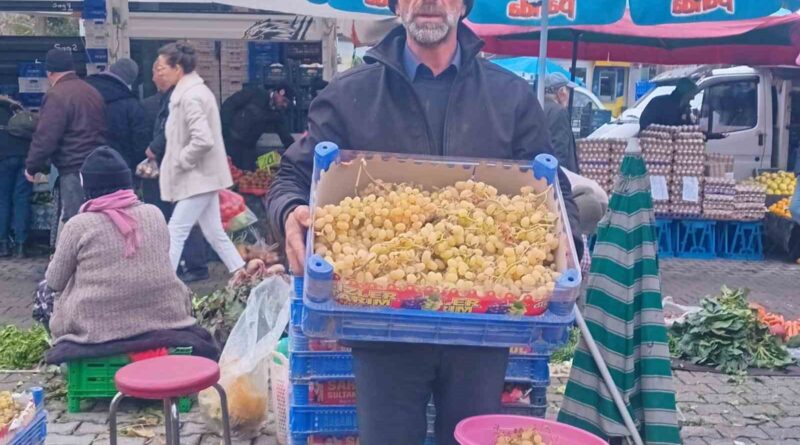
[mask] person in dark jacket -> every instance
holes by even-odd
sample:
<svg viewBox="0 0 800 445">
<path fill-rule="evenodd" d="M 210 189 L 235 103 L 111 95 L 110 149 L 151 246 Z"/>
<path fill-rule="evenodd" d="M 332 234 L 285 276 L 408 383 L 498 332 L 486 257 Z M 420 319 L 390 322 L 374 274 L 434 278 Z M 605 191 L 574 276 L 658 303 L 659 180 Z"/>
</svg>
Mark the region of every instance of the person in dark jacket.
<svg viewBox="0 0 800 445">
<path fill-rule="evenodd" d="M 60 219 L 63 223 L 78 213 L 80 207 L 84 201 L 84 195 L 79 176 L 79 170 L 85 159 L 96 148 L 105 144 L 106 122 L 104 101 L 98 91 L 79 78 L 75 72 L 71 52 L 53 48 L 47 53 L 45 66 L 51 87 L 45 96 L 39 115 L 39 120 L 25 164 L 26 168 L 25 174 L 27 179 L 33 183 L 33 175 L 48 171 L 51 163 L 58 169 L 59 176 L 56 182 Z"/>
<path fill-rule="evenodd" d="M 650 125 L 655 124 L 675 126 L 692 124 L 692 119 L 690 106 L 690 102 L 694 97 L 698 90 L 697 84 L 688 79 L 681 79 L 677 84 L 675 89 L 670 95 L 666 95 L 653 98 L 644 109 L 640 117 L 640 131 L 647 129 Z"/>
<path fill-rule="evenodd" d="M 145 153 L 148 158 L 160 164 L 165 152 L 166 146 L 165 126 L 169 113 L 169 101 L 174 87 L 166 84 L 158 75 L 154 63 L 153 70 L 153 80 L 159 92 L 143 100 L 145 118 L 151 129 L 150 143 Z M 188 283 L 204 280 L 209 277 L 207 248 L 205 239 L 199 227 L 194 227 L 191 232 L 185 244 L 181 259 L 182 265 L 178 273 L 181 280 Z M 161 199 L 159 179 L 142 179 L 143 201 L 157 206 L 162 212 L 166 220 L 170 219 L 174 205 Z"/>
<path fill-rule="evenodd" d="M 286 120 L 286 112 L 293 96 L 291 88 L 287 86 L 280 86 L 272 90 L 268 90 L 260 86 L 249 85 L 226 99 L 222 105 L 221 114 L 226 149 L 235 166 L 245 170 L 255 170 L 256 150 L 257 143 L 263 133 L 277 133 L 285 149 L 294 142 Z"/>
<path fill-rule="evenodd" d="M 471 10 L 472 0 L 397 0 L 388 2 L 404 22 L 365 55 L 366 63 L 336 77 L 314 100 L 309 111 L 309 132 L 287 150 L 267 198 L 267 214 L 279 240 L 283 236 L 292 273 L 302 275 L 305 233 L 310 223 L 309 196 L 315 144 L 325 141 L 336 143 L 340 148 L 439 156 L 489 157 L 530 161 L 539 153 L 552 153 L 545 115 L 527 81 L 477 56 L 484 42 L 459 21 Z M 457 423 L 466 417 L 499 412 L 509 349 L 390 343 L 359 342 L 352 345 L 357 393 L 359 440 L 364 445 L 421 445 L 426 439 L 426 407 L 432 395 L 436 406 L 436 442 L 441 445 L 456 445 L 452 434 Z M 577 209 L 572 199 L 569 180 L 559 171 L 560 185 L 571 224 L 577 228 Z"/>
<path fill-rule="evenodd" d="M 6 127 L 9 120 L 17 111 L 22 110 L 22 105 L 4 96 L 0 96 L 0 257 L 9 257 L 12 253 L 12 240 L 10 236 L 12 228 L 14 233 L 13 246 L 13 251 L 17 257 L 24 257 L 31 211 L 30 200 L 32 192 L 32 184 L 26 180 L 24 173 L 25 158 L 29 150 L 30 140 L 10 134 Z"/>
<path fill-rule="evenodd" d="M 86 81 L 98 91 L 104 99 L 106 106 L 107 140 L 108 144 L 122 155 L 131 170 L 135 171 L 136 167 L 145 157 L 145 150 L 152 134 L 152 127 L 147 126 L 145 112 L 139 97 L 130 89 L 138 76 L 138 65 L 131 59 L 123 58 L 108 67 L 106 72 L 87 77 Z"/>
<path fill-rule="evenodd" d="M 568 109 L 570 90 L 578 86 L 569 80 L 561 73 L 552 73 L 545 76 L 545 94 L 544 111 L 547 121 L 551 139 L 552 148 L 561 166 L 575 173 L 579 173 L 575 139 Z"/>
</svg>

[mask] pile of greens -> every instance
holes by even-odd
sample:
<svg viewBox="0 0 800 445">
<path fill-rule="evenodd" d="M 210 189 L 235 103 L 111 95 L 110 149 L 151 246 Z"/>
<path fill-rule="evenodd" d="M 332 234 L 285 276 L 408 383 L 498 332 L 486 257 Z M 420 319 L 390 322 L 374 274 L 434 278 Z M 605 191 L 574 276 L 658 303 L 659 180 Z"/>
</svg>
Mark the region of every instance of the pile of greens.
<svg viewBox="0 0 800 445">
<path fill-rule="evenodd" d="M 550 362 L 557 363 L 567 362 L 573 359 L 580 337 L 580 329 L 576 327 L 573 327 L 570 332 L 570 336 L 568 342 L 561 348 L 553 352 Z"/>
<path fill-rule="evenodd" d="M 252 287 L 247 285 L 237 287 L 227 287 L 204 296 L 192 296 L 192 306 L 194 315 L 200 325 L 208 330 L 220 345 L 224 345 L 239 317 L 243 312 Z"/>
<path fill-rule="evenodd" d="M 30 369 L 37 367 L 43 361 L 44 353 L 49 347 L 49 337 L 44 327 L 39 326 L 26 330 L 21 329 L 13 325 L 8 325 L 0 329 L 0 368 L 17 370 Z"/>
<path fill-rule="evenodd" d="M 768 326 L 759 321 L 756 312 L 748 306 L 747 297 L 748 291 L 744 289 L 730 289 L 724 286 L 717 297 L 706 297 L 701 302 L 702 310 L 688 316 L 685 322 L 673 325 L 672 330 L 671 351 L 676 357 L 688 360 L 695 364 L 709 366 L 729 374 L 742 374 L 750 367 L 775 369 L 794 364 L 793 360 L 786 349 L 775 336 L 771 335 Z"/>
</svg>

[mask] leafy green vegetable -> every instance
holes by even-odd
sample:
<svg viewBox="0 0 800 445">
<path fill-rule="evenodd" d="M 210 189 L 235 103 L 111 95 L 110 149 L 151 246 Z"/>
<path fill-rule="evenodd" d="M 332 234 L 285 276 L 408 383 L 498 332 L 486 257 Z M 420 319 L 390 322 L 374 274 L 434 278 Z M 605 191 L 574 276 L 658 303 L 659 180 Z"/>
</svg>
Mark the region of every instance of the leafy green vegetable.
<svg viewBox="0 0 800 445">
<path fill-rule="evenodd" d="M 684 323 L 672 325 L 672 333 L 676 339 L 671 348 L 675 355 L 699 365 L 712 366 L 728 374 L 742 374 L 750 367 L 767 368 L 782 368 L 794 363 L 786 348 L 782 346 L 777 338 L 770 334 L 768 326 L 759 321 L 756 312 L 748 306 L 747 297 L 748 291 L 744 289 L 732 290 L 724 286 L 717 297 L 706 297 L 701 302 L 701 310 L 688 316 Z"/>
<path fill-rule="evenodd" d="M 43 361 L 44 353 L 49 347 L 49 337 L 44 327 L 38 326 L 27 330 L 23 330 L 13 325 L 8 325 L 0 329 L 0 368 L 5 369 L 30 369 L 36 367 Z"/>
<path fill-rule="evenodd" d="M 554 351 L 551 357 L 551 363 L 560 363 L 572 360 L 580 338 L 580 329 L 576 327 L 573 327 L 570 332 L 570 337 L 567 343 L 561 349 Z"/>
</svg>

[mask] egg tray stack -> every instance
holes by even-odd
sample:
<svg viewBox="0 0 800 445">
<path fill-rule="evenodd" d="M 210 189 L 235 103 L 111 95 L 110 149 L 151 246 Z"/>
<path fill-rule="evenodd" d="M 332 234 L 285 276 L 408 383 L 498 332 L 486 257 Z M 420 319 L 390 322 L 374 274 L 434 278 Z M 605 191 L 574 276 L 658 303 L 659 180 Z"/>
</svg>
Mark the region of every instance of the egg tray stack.
<svg viewBox="0 0 800 445">
<path fill-rule="evenodd" d="M 736 185 L 735 190 L 736 192 L 732 219 L 738 221 L 758 221 L 763 220 L 767 211 L 766 204 L 766 188 L 759 184 L 747 184 L 741 183 Z"/>
<path fill-rule="evenodd" d="M 673 134 L 674 159 L 670 193 L 671 212 L 674 216 L 687 217 L 698 217 L 702 216 L 703 188 L 706 160 L 705 155 L 705 142 L 704 135 L 699 131 L 699 127 L 683 126 Z M 698 183 L 696 200 L 684 200 L 685 181 L 693 180 Z"/>
<path fill-rule="evenodd" d="M 673 134 L 672 127 L 653 125 L 640 134 L 640 146 L 642 151 L 642 155 L 651 178 L 660 176 L 664 177 L 669 188 L 672 176 L 672 167 L 674 155 L 673 142 Z M 669 197 L 658 197 L 654 196 L 653 202 L 654 210 L 657 215 L 662 215 L 669 214 L 671 210 Z"/>
<path fill-rule="evenodd" d="M 734 216 L 736 196 L 736 183 L 734 179 L 723 177 L 714 177 L 710 176 L 705 178 L 703 208 L 703 215 L 705 219 L 716 220 L 732 220 Z"/>
<path fill-rule="evenodd" d="M 610 166 L 612 173 L 612 187 L 613 185 L 613 180 L 619 173 L 628 143 L 627 139 L 621 139 L 611 138 L 608 139 L 610 147 Z"/>
<path fill-rule="evenodd" d="M 357 443 L 358 432 L 355 402 L 355 384 L 353 372 L 353 358 L 350 349 L 339 345 L 336 340 L 314 339 L 304 336 L 301 327 L 303 315 L 302 280 L 295 281 L 296 295 L 291 302 L 290 315 L 291 322 L 289 363 L 291 386 L 288 421 L 288 445 L 319 445 L 332 443 L 346 445 Z M 503 413 L 544 418 L 547 410 L 546 394 L 549 383 L 549 355 L 527 347 L 523 348 L 512 348 L 507 369 L 504 399 L 523 388 L 524 398 L 503 404 Z M 432 403 L 428 408 L 428 436 L 424 445 L 435 445 L 434 433 L 435 409 Z"/>
<path fill-rule="evenodd" d="M 585 177 L 594 181 L 608 193 L 613 186 L 614 173 L 611 162 L 611 144 L 610 140 L 604 139 L 582 139 L 577 142 L 578 155 L 580 174 Z"/>
</svg>

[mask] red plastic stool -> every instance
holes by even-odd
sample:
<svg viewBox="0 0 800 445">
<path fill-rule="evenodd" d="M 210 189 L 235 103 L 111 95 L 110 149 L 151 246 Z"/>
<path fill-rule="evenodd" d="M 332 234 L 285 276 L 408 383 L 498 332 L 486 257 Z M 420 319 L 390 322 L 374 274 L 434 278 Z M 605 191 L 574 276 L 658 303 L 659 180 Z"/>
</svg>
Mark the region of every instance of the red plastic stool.
<svg viewBox="0 0 800 445">
<path fill-rule="evenodd" d="M 213 386 L 220 395 L 224 440 L 226 445 L 231 445 L 229 418 L 225 391 L 218 383 L 220 371 L 216 362 L 205 358 L 192 356 L 164 356 L 132 363 L 120 369 L 114 377 L 118 393 L 111 402 L 109 419 L 110 427 L 110 445 L 117 445 L 117 432 L 116 415 L 119 403 L 125 396 L 149 400 L 162 400 L 164 408 L 167 445 L 180 445 L 180 422 L 177 402 L 179 398 L 195 394 Z"/>
</svg>

